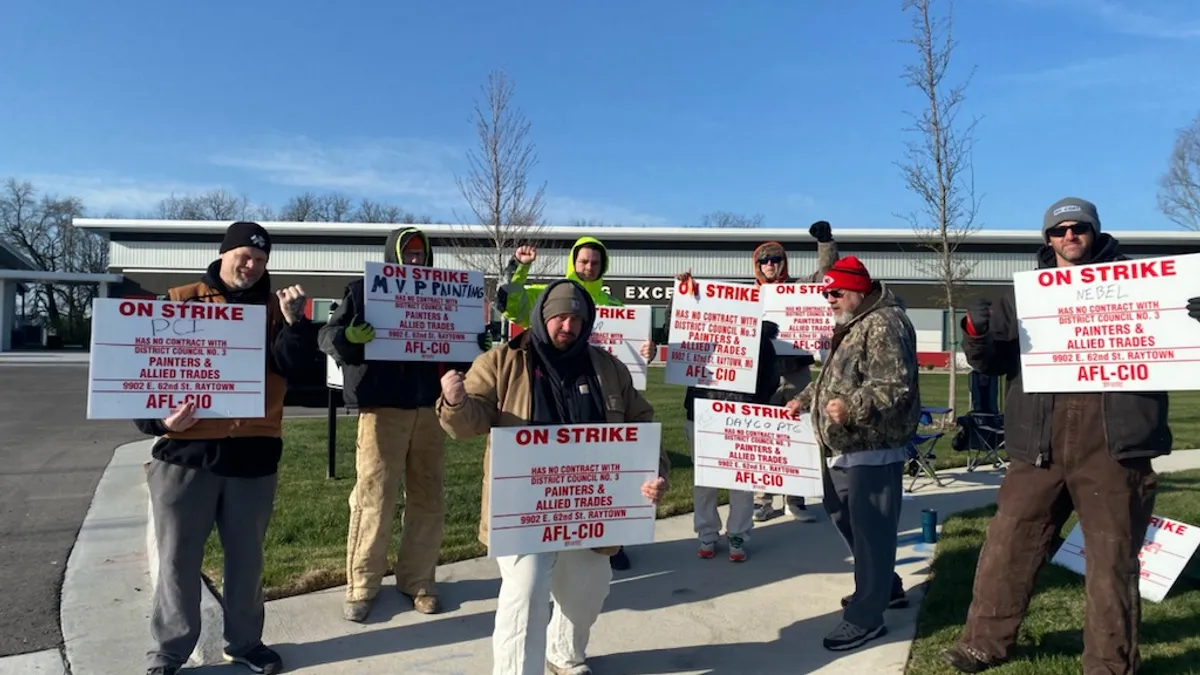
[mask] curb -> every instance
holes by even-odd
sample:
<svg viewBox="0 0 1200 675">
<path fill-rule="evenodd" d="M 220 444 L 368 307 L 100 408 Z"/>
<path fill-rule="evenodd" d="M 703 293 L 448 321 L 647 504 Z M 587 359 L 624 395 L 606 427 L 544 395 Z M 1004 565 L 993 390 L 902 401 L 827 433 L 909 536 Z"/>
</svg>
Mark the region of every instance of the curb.
<svg viewBox="0 0 1200 675">
<path fill-rule="evenodd" d="M 185 665 L 187 667 L 197 667 L 223 663 L 223 608 L 203 578 L 199 582 L 201 589 L 200 603 L 201 627 L 197 644 Z M 145 505 L 146 511 L 145 543 L 149 568 L 151 599 L 158 583 L 159 575 L 159 558 L 152 505 L 147 488 Z M 148 460 L 144 465 L 147 471 L 150 463 Z"/>
</svg>

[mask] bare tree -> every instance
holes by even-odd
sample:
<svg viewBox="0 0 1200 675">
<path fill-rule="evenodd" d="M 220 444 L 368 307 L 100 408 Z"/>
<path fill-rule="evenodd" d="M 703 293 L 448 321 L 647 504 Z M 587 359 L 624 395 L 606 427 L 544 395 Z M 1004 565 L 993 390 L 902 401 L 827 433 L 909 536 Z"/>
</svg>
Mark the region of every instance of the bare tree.
<svg viewBox="0 0 1200 675">
<path fill-rule="evenodd" d="M 1166 174 L 1161 177 L 1159 183 L 1158 204 L 1161 211 L 1174 222 L 1184 228 L 1192 230 L 1200 230 L 1200 114 L 1190 124 L 1178 131 Z"/>
<path fill-rule="evenodd" d="M 458 187 L 477 225 L 467 226 L 450 241 L 454 253 L 466 267 L 483 272 L 486 277 L 501 279 L 513 251 L 519 246 L 540 245 L 545 226 L 542 215 L 544 205 L 545 183 L 533 189 L 530 184 L 532 170 L 538 162 L 535 146 L 529 136 L 530 124 L 513 100 L 514 86 L 502 70 L 489 73 L 486 85 L 482 87 L 483 101 L 475 103 L 473 121 L 479 146 L 467 153 L 468 169 L 465 177 L 455 177 Z M 551 256 L 538 255 L 537 263 L 540 270 Z"/>
<path fill-rule="evenodd" d="M 172 195 L 160 201 L 155 211 L 155 217 L 170 220 L 230 220 L 265 219 L 271 215 L 269 209 L 251 203 L 247 197 L 234 194 L 224 189 L 217 189 L 196 195 Z"/>
<path fill-rule="evenodd" d="M 914 122 L 906 131 L 914 132 L 917 138 L 907 143 L 907 159 L 900 164 L 907 188 L 919 197 L 921 208 L 904 217 L 914 229 L 922 247 L 933 255 L 923 264 L 942 287 L 942 303 L 949 314 L 950 372 L 947 408 L 956 408 L 958 333 L 956 310 L 964 284 L 974 267 L 957 256 L 958 247 L 977 229 L 976 218 L 979 204 L 974 189 L 972 153 L 976 120 L 959 125 L 958 116 L 971 75 L 960 84 L 946 84 L 946 79 L 956 42 L 952 30 L 953 2 L 949 0 L 943 17 L 935 17 L 932 8 L 935 0 L 902 0 L 902 10 L 911 13 L 912 35 L 902 42 L 915 48 L 917 59 L 904 69 L 903 79 L 922 94 L 924 107 L 918 113 L 908 113 Z"/>
<path fill-rule="evenodd" d="M 106 241 L 97 235 L 73 227 L 73 219 L 84 215 L 84 204 L 76 197 L 39 196 L 31 183 L 9 178 L 0 192 L 0 234 L 41 271 L 100 273 L 106 271 L 108 262 L 108 249 Z M 34 286 L 33 311 L 50 327 L 54 327 L 65 339 L 86 337 L 89 311 L 98 289 L 90 284 L 64 285 L 41 283 Z"/>
<path fill-rule="evenodd" d="M 348 222 L 379 223 L 427 223 L 432 222 L 428 216 L 418 216 L 398 206 L 363 198 L 356 207 L 348 197 L 336 193 L 320 194 L 306 192 L 289 198 L 280 211 L 278 220 L 292 222 L 329 222 L 333 223 Z"/>
<path fill-rule="evenodd" d="M 716 211 L 702 215 L 699 227 L 723 229 L 739 229 L 758 228 L 763 226 L 764 218 L 761 214 L 755 214 L 751 216 L 725 211 Z"/>
</svg>

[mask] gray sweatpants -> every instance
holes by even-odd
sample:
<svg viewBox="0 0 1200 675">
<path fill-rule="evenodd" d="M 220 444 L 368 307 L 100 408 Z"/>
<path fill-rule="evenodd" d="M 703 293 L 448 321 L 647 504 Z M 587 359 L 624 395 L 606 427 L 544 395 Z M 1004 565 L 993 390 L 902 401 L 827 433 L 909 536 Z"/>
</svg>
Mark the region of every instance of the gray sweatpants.
<svg viewBox="0 0 1200 675">
<path fill-rule="evenodd" d="M 273 506 L 278 475 L 256 478 L 226 478 L 203 469 L 185 467 L 152 459 L 148 479 L 159 559 L 159 573 L 152 604 L 151 633 L 154 646 L 147 654 L 149 667 L 184 665 L 198 642 L 201 626 L 201 574 L 206 540 L 216 524 L 224 554 L 223 600 L 225 652 L 233 656 L 243 655 L 261 643 L 265 611 L 261 585 L 264 541 Z"/>
<path fill-rule="evenodd" d="M 875 466 L 867 465 L 828 468 L 824 473 L 824 494 L 823 503 L 828 514 L 854 556 L 855 593 L 843 616 L 845 620 L 867 630 L 872 630 L 880 625 L 891 598 L 898 537 L 898 524 L 902 503 L 903 462 Z"/>
</svg>

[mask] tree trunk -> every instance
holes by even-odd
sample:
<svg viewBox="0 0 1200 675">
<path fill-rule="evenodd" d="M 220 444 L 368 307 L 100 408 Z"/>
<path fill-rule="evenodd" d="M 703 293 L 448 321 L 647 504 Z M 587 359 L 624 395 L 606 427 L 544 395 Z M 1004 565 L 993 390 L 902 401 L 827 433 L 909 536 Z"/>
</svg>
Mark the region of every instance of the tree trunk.
<svg viewBox="0 0 1200 675">
<path fill-rule="evenodd" d="M 957 381 L 958 373 L 957 358 L 959 350 L 958 325 L 956 318 L 956 313 L 953 302 L 949 302 L 949 348 L 950 354 L 949 365 L 948 403 L 946 407 L 952 411 L 948 416 L 946 423 L 951 424 L 957 415 L 965 414 L 966 411 L 960 411 L 956 410 L 957 394 Z"/>
</svg>

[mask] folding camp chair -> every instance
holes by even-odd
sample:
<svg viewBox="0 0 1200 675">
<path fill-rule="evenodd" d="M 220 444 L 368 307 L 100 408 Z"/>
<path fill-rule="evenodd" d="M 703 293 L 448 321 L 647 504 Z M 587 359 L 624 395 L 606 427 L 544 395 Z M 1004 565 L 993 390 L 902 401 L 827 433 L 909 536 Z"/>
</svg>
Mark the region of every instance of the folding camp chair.
<svg viewBox="0 0 1200 675">
<path fill-rule="evenodd" d="M 972 472 L 979 466 L 990 463 L 995 469 L 1006 468 L 1008 463 L 1007 457 L 1003 456 L 1005 445 L 1004 414 L 971 412 L 967 415 L 959 418 L 960 434 L 965 434 L 965 440 L 955 439 L 956 445 L 964 444 L 967 455 L 967 471 Z"/>
<path fill-rule="evenodd" d="M 905 470 L 912 479 L 906 491 L 911 493 L 914 489 L 918 478 L 923 473 L 933 480 L 938 487 L 944 487 L 943 483 L 936 472 L 935 463 L 936 459 L 935 450 L 938 441 L 944 436 L 944 432 L 934 431 L 930 433 L 916 433 L 910 440 L 907 448 L 908 452 L 908 459 L 905 466 Z M 920 427 L 931 427 L 934 414 L 948 414 L 952 409 L 927 408 L 923 407 L 921 412 Z"/>
</svg>

